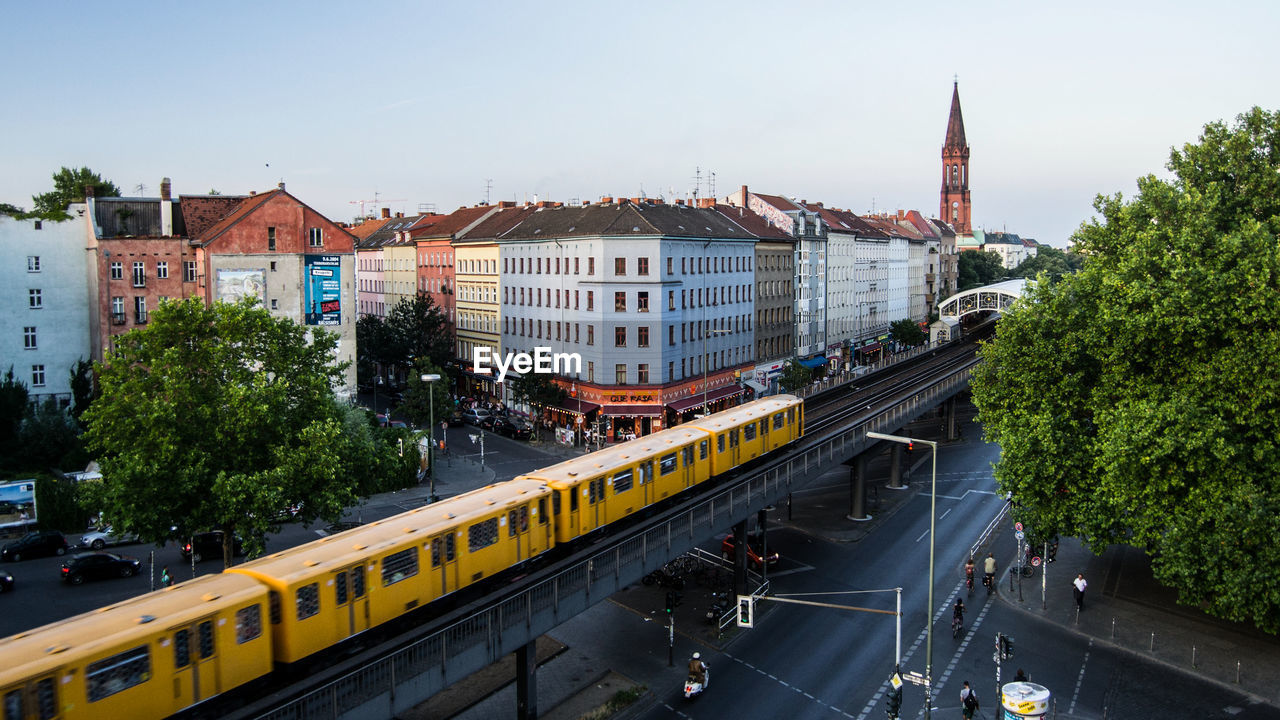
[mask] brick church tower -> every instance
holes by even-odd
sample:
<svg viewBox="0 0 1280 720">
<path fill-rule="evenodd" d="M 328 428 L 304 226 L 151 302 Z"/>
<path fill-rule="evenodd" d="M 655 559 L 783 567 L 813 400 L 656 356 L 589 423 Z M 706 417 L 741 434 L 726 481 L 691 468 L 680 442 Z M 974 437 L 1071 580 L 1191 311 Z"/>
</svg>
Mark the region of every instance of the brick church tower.
<svg viewBox="0 0 1280 720">
<path fill-rule="evenodd" d="M 951 224 L 958 235 L 971 234 L 971 206 L 969 186 L 969 163 L 970 149 L 966 141 L 958 90 L 958 80 L 953 87 L 953 94 L 944 145 L 942 149 L 943 177 L 941 192 L 939 218 Z"/>
</svg>

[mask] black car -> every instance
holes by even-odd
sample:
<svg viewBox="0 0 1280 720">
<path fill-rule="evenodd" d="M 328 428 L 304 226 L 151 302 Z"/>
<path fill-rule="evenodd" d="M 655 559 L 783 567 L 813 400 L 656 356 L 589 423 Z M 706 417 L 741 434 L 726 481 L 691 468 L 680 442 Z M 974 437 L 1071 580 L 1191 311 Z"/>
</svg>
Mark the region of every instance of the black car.
<svg viewBox="0 0 1280 720">
<path fill-rule="evenodd" d="M 494 423 L 492 430 L 493 432 L 518 440 L 531 440 L 533 431 L 531 426 L 523 420 L 504 418 L 499 418 Z"/>
<path fill-rule="evenodd" d="M 12 575 L 4 571 L 0 571 L 0 593 L 9 592 L 14 589 L 14 580 Z"/>
<path fill-rule="evenodd" d="M 496 432 L 495 429 L 496 422 L 508 420 L 505 416 L 493 414 L 482 418 L 478 421 L 478 426 L 482 429 Z"/>
<path fill-rule="evenodd" d="M 449 426 L 456 427 L 464 424 L 464 420 L 463 415 L 459 412 L 456 411 L 449 415 L 446 421 Z"/>
<path fill-rule="evenodd" d="M 29 533 L 21 538 L 5 545 L 0 551 L 0 557 L 7 561 L 18 561 L 28 558 L 56 555 L 60 556 L 66 553 L 69 546 L 62 533 L 55 531 L 40 531 Z"/>
<path fill-rule="evenodd" d="M 191 560 L 194 547 L 194 561 L 198 563 L 207 558 L 221 558 L 223 554 L 223 531 L 211 531 L 197 534 L 187 542 L 183 543 L 180 549 L 181 554 L 184 560 Z M 233 554 L 237 556 L 244 554 L 242 539 L 235 535 L 233 542 Z"/>
<path fill-rule="evenodd" d="M 107 552 L 92 552 L 78 554 L 63 562 L 61 569 L 61 576 L 64 582 L 75 585 L 81 584 L 86 580 L 90 580 L 121 577 L 125 578 L 137 575 L 141 564 L 139 559 Z"/>
</svg>

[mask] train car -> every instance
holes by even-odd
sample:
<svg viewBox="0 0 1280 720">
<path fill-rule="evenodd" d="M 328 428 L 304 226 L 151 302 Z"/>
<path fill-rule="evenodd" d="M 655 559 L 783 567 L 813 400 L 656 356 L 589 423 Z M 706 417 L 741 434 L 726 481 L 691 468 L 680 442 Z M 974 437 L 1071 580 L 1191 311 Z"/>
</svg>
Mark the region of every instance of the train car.
<svg viewBox="0 0 1280 720">
<path fill-rule="evenodd" d="M 711 458 L 711 472 L 715 477 L 728 472 L 801 437 L 803 433 L 803 403 L 799 398 L 789 395 L 778 395 L 760 399 L 684 424 L 678 427 L 700 429 L 714 436 Z"/>
<path fill-rule="evenodd" d="M 271 589 L 271 623 L 276 663 L 290 664 L 480 580 L 536 557 L 553 547 L 549 490 L 538 481 L 513 481 L 495 484 L 231 568 L 227 572 L 255 578 Z"/>
<path fill-rule="evenodd" d="M 520 476 L 545 483 L 554 493 L 553 508 L 557 543 L 567 543 L 706 480 L 711 476 L 708 454 L 710 437 L 705 431 L 679 426 L 604 449 Z"/>
<path fill-rule="evenodd" d="M 223 574 L 206 576 L 0 640 L 0 695 L 6 720 L 62 720 L 166 717 L 267 674 L 272 668 L 271 636 L 263 630 L 268 610 L 268 588 L 245 576 Z"/>
</svg>

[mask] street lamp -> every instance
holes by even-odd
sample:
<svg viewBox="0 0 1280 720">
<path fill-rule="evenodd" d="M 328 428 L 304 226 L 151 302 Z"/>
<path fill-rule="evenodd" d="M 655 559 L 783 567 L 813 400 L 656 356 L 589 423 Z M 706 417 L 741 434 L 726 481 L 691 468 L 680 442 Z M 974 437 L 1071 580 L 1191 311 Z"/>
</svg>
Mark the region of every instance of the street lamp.
<svg viewBox="0 0 1280 720">
<path fill-rule="evenodd" d="M 932 689 L 932 654 L 933 632 L 934 589 L 936 509 L 936 470 L 937 442 L 875 432 L 867 432 L 865 437 L 910 445 L 917 443 L 930 446 L 931 450 L 932 473 L 930 515 L 930 533 L 927 614 L 926 612 L 927 630 L 925 683 L 926 700 L 925 709 L 925 718 L 931 718 Z"/>
<path fill-rule="evenodd" d="M 433 383 L 441 379 L 440 374 L 422 374 L 420 378 L 427 386 L 429 401 L 429 421 L 428 425 L 429 431 L 428 464 L 429 494 L 429 502 L 435 501 L 434 484 L 434 392 Z"/>
</svg>

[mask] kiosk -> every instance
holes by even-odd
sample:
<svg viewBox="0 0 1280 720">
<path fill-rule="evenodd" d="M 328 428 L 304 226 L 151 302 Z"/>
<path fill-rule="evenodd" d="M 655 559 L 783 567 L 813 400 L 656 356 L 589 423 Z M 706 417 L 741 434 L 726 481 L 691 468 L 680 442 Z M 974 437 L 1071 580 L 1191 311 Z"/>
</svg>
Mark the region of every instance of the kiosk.
<svg viewBox="0 0 1280 720">
<path fill-rule="evenodd" d="M 1038 720 L 1047 716 L 1049 709 L 1049 701 L 1051 694 L 1047 688 L 1031 682 L 1013 682 L 1003 685 L 1002 690 L 1002 709 L 1001 720 Z"/>
</svg>

